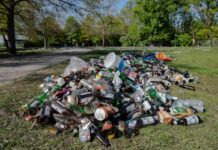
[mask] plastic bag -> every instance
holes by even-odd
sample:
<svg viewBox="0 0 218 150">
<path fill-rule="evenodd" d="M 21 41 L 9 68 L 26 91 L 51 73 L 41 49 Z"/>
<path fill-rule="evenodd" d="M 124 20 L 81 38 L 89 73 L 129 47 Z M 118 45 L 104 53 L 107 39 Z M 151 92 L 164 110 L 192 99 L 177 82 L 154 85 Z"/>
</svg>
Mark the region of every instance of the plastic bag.
<svg viewBox="0 0 218 150">
<path fill-rule="evenodd" d="M 90 67 L 88 66 L 90 65 L 83 60 L 77 57 L 71 57 L 70 64 L 66 67 L 63 75 L 66 76 L 67 76 L 73 72 L 77 72 L 81 70 L 86 67 Z"/>
</svg>

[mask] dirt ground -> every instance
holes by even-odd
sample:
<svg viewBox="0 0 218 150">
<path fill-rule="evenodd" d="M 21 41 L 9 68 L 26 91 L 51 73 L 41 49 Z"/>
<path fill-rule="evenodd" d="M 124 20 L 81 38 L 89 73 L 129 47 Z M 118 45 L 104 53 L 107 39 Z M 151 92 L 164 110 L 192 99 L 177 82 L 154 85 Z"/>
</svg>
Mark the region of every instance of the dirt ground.
<svg viewBox="0 0 218 150">
<path fill-rule="evenodd" d="M 51 53 L 39 55 L 23 56 L 14 57 L 6 58 L 0 58 L 0 85 L 10 82 L 23 77 L 29 74 L 35 72 L 33 71 L 39 70 L 51 65 L 57 64 L 61 62 L 66 60 L 75 55 L 81 55 L 91 50 L 89 49 L 74 48 L 71 48 L 59 51 L 57 50 Z"/>
</svg>

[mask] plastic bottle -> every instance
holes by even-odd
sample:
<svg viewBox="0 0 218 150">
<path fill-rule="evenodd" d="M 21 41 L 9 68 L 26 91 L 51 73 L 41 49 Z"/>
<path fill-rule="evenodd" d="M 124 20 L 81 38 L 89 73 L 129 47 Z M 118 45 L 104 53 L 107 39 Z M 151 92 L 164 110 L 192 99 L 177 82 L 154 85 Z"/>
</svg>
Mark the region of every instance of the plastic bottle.
<svg viewBox="0 0 218 150">
<path fill-rule="evenodd" d="M 134 120 L 131 120 L 127 122 L 127 127 L 131 129 L 135 129 L 140 128 L 144 126 L 153 125 L 157 123 L 158 121 L 158 120 L 157 116 L 148 116 L 150 117 L 145 117 Z"/>
<path fill-rule="evenodd" d="M 177 100 L 173 102 L 172 105 L 172 106 L 177 107 L 191 107 L 198 111 L 199 112 L 203 112 L 207 111 L 205 110 L 203 102 L 199 100 Z"/>
<path fill-rule="evenodd" d="M 41 107 L 40 112 L 40 121 L 41 123 L 45 123 L 45 124 L 49 123 L 51 115 L 51 107 L 49 105 L 45 104 Z"/>
<path fill-rule="evenodd" d="M 90 90 L 94 90 L 94 87 L 86 80 L 82 79 L 81 81 L 80 79 L 80 85 L 82 85 L 84 87 L 88 88 Z"/>
<path fill-rule="evenodd" d="M 144 101 L 143 103 L 143 107 L 145 111 L 149 113 L 149 115 L 156 115 L 156 112 L 152 105 L 149 101 Z"/>
<path fill-rule="evenodd" d="M 100 133 L 95 126 L 91 125 L 90 127 L 91 131 L 95 134 L 96 138 L 106 147 L 110 146 L 110 143 L 108 139 L 104 138 L 105 137 L 101 134 Z"/>
<path fill-rule="evenodd" d="M 188 117 L 187 117 L 177 120 L 173 120 L 172 124 L 175 125 L 191 125 L 198 124 L 202 122 L 201 118 L 198 116 L 193 115 Z"/>
<path fill-rule="evenodd" d="M 192 109 L 185 107 L 173 107 L 169 108 L 170 110 L 170 114 L 176 117 L 177 118 L 181 118 L 189 116 L 191 116 L 193 113 Z"/>
<path fill-rule="evenodd" d="M 56 85 L 52 87 L 51 91 L 54 92 L 55 92 L 61 89 L 61 87 L 65 85 L 66 82 L 65 79 L 64 79 L 61 77 L 60 76 L 57 80 L 57 84 Z"/>
<path fill-rule="evenodd" d="M 91 140 L 91 133 L 88 125 L 83 125 L 85 126 L 80 125 L 79 128 L 79 138 L 81 142 L 86 142 Z"/>
</svg>

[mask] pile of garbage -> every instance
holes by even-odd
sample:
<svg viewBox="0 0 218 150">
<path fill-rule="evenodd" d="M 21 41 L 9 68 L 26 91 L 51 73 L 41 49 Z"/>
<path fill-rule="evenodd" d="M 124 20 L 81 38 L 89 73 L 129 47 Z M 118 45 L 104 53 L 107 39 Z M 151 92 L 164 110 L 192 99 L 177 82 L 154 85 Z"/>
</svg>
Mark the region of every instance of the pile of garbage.
<svg viewBox="0 0 218 150">
<path fill-rule="evenodd" d="M 53 127 L 48 130 L 52 134 L 57 134 L 64 130 L 72 132 L 74 136 L 79 136 L 81 142 L 91 141 L 96 137 L 104 146 L 110 146 L 110 140 L 122 136 L 129 137 L 139 133 L 139 128 L 160 123 L 172 125 L 189 125 L 198 124 L 202 122 L 201 118 L 196 114 L 199 112 L 204 112 L 205 109 L 202 101 L 196 100 L 182 100 L 169 94 L 169 89 L 172 84 L 195 91 L 195 88 L 187 84 L 198 80 L 187 72 L 182 72 L 172 67 L 167 66 L 164 61 L 170 61 L 174 60 L 163 53 L 158 53 L 145 53 L 140 55 L 128 53 L 123 53 L 120 57 L 114 53 L 109 53 L 106 57 L 102 56 L 98 59 L 91 59 L 88 63 L 77 57 L 72 57 L 70 63 L 66 68 L 64 72 L 61 76 L 56 76 L 52 75 L 45 78 L 44 83 L 39 86 L 43 89 L 43 93 L 37 96 L 29 103 L 25 104 L 22 108 L 24 112 L 24 116 L 25 120 L 34 122 L 34 125 L 50 125 Z"/>
</svg>

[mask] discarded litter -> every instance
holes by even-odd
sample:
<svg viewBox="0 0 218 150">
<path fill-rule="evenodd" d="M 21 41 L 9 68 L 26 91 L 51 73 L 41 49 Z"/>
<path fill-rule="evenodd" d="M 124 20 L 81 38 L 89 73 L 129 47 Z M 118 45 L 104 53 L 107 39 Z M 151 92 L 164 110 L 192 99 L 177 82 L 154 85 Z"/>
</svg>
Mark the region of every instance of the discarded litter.
<svg viewBox="0 0 218 150">
<path fill-rule="evenodd" d="M 124 53 L 119 56 L 114 53 L 110 53 L 105 57 L 101 57 L 98 59 L 91 59 L 88 63 L 76 57 L 72 57 L 70 63 L 65 70 L 63 76 L 48 76 L 40 86 L 43 92 L 37 96 L 29 103 L 25 104 L 22 108 L 24 112 L 24 118 L 28 121 L 33 121 L 38 124 L 45 125 L 50 125 L 54 126 L 48 129 L 49 133 L 56 134 L 64 130 L 72 132 L 73 136 L 78 136 L 81 142 L 91 141 L 95 137 L 105 146 L 110 146 L 110 140 L 122 135 L 129 138 L 134 134 L 138 134 L 139 128 L 160 123 L 174 125 L 190 125 L 202 123 L 202 119 L 196 113 L 205 111 L 203 102 L 199 100 L 182 100 L 170 95 L 169 89 L 172 84 L 191 90 L 196 90 L 193 86 L 187 84 L 198 79 L 187 72 L 182 72 L 165 64 L 163 61 L 172 61 L 173 59 L 162 53 L 146 53 L 142 55 L 136 55 L 128 53 Z"/>
</svg>

